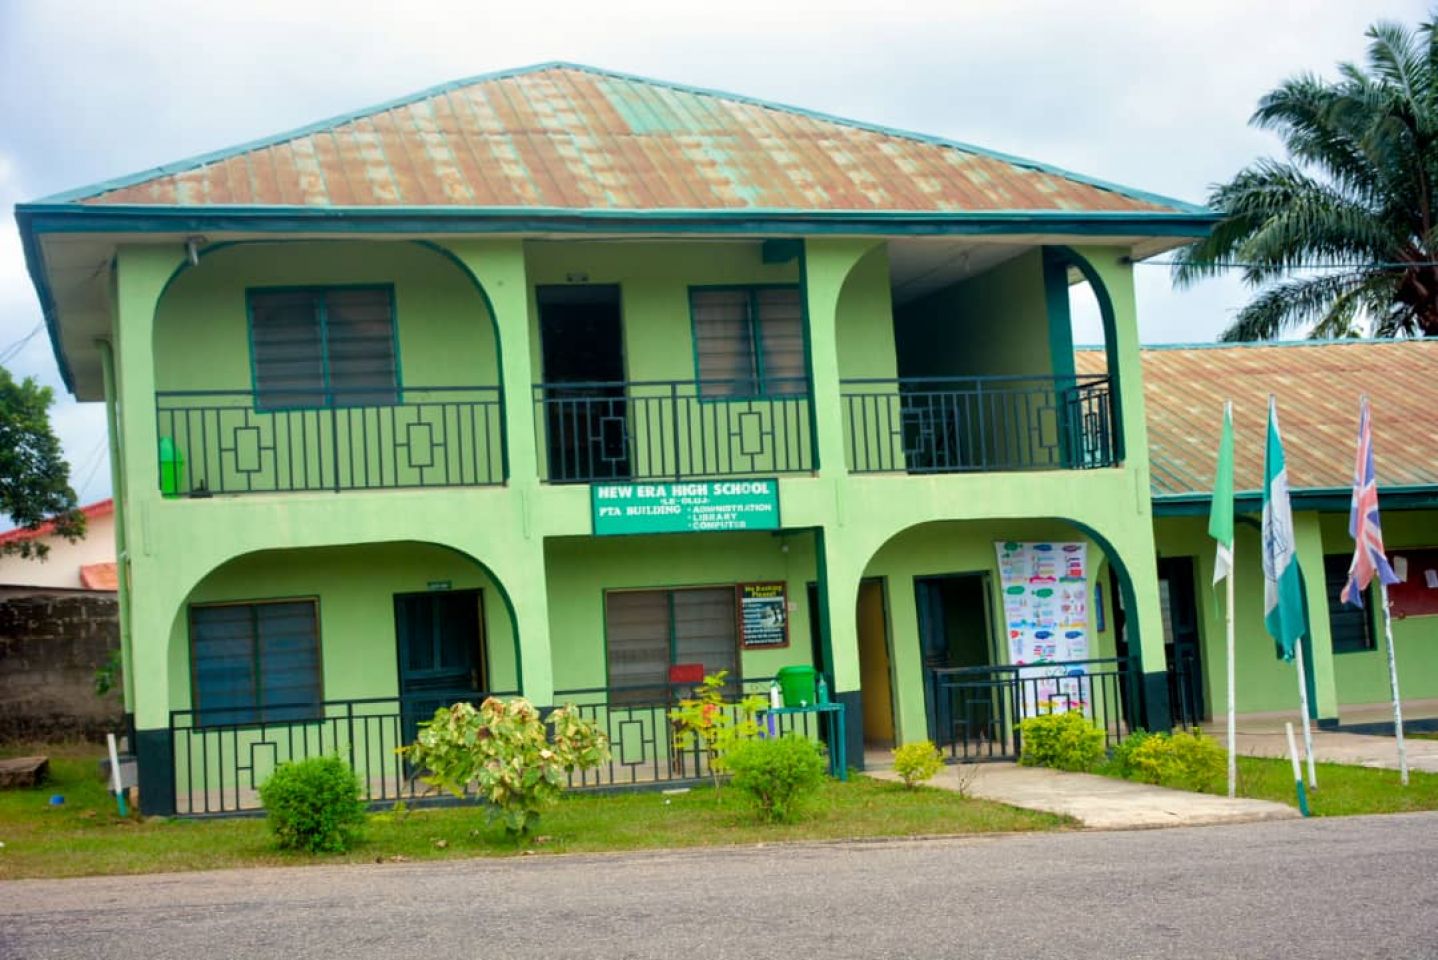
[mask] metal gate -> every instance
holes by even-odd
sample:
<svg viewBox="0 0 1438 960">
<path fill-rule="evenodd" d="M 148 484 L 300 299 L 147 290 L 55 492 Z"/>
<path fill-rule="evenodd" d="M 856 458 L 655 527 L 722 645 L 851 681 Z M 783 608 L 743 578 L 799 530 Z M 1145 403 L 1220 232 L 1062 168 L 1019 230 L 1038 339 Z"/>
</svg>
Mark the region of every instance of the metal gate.
<svg viewBox="0 0 1438 960">
<path fill-rule="evenodd" d="M 1115 744 L 1135 728 L 1140 716 L 1137 703 L 1139 683 L 1130 658 L 1108 658 L 1022 666 L 1011 665 L 929 669 L 925 693 L 931 739 L 955 761 L 1018 760 L 1022 747 L 1018 723 L 1025 717 L 1041 714 L 1080 711 L 1105 732 L 1107 747 Z"/>
</svg>

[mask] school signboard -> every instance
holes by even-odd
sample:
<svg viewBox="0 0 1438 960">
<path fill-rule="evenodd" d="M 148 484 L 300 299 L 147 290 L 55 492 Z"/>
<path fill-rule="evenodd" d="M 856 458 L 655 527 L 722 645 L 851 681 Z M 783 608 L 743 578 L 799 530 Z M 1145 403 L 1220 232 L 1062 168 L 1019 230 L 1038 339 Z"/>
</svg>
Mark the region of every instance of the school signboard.
<svg viewBox="0 0 1438 960">
<path fill-rule="evenodd" d="M 591 484 L 593 530 L 596 536 L 653 533 L 776 530 L 780 524 L 777 478 L 635 483 Z"/>
</svg>

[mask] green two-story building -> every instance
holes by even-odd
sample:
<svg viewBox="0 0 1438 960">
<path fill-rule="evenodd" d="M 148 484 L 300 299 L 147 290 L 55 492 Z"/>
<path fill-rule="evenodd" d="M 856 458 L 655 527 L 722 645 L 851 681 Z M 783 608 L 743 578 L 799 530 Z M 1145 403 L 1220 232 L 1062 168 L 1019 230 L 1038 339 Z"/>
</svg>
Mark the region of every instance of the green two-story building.
<svg viewBox="0 0 1438 960">
<path fill-rule="evenodd" d="M 16 214 L 65 382 L 79 399 L 107 403 L 118 517 L 125 689 L 147 811 L 205 812 L 243 807 L 274 762 L 307 752 L 340 751 L 365 772 L 375 799 L 403 788 L 394 748 L 437 703 L 489 693 L 521 693 L 540 705 L 577 701 L 608 724 L 617 754 L 602 783 L 678 776 L 664 708 L 700 664 L 762 690 L 780 667 L 812 663 L 847 713 L 850 759 L 861 763 L 864 745 L 962 737 L 1002 752 L 1013 710 L 1064 695 L 1104 719 L 1163 728 L 1169 715 L 1131 263 L 1208 231 L 1215 218 L 1203 209 L 965 145 L 735 96 L 563 63 L 468 79 L 260 141 L 20 206 Z M 1076 371 L 1068 290 L 1086 280 L 1103 313 L 1106 361 L 1098 374 Z M 1015 663 L 1083 663 L 1042 693 Z M 1025 608 L 1013 598 L 1041 580 L 1059 612 Z M 980 682 L 996 697 L 987 707 L 962 690 Z"/>
</svg>

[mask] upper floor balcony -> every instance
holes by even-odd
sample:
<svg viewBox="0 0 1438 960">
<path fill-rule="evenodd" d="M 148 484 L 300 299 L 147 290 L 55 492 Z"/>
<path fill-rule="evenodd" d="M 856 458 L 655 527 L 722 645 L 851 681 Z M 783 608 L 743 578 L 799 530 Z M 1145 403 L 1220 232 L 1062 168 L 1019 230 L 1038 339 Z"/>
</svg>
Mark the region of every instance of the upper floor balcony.
<svg viewBox="0 0 1438 960">
<path fill-rule="evenodd" d="M 527 317 L 495 317 L 488 302 L 432 250 L 321 243 L 230 248 L 179 277 L 157 311 L 155 333 L 157 467 L 162 493 L 189 496 L 503 485 L 510 478 L 508 430 L 531 429 L 540 481 L 551 484 L 803 475 L 840 461 L 853 474 L 924 474 L 1091 469 L 1119 462 L 1121 427 L 1110 378 L 1073 372 L 1071 336 L 1055 327 L 1053 277 L 1040 247 L 1023 248 L 961 280 L 913 291 L 913 266 L 880 245 L 853 270 L 834 316 L 811 317 L 797 263 L 763 263 L 752 243 L 670 245 L 561 243 L 526 246 Z M 529 330 L 530 370 L 500 369 L 501 332 L 521 325 Z M 832 449 L 819 449 L 817 396 L 837 405 L 843 440 Z M 815 342 L 827 336 L 838 355 L 838 378 L 817 382 L 811 359 Z"/>
</svg>

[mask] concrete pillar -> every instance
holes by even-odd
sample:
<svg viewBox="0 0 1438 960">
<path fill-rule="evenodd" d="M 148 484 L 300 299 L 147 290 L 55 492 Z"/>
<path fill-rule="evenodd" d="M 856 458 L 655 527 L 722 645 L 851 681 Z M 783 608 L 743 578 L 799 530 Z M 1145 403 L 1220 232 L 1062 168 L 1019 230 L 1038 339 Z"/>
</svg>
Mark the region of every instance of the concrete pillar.
<svg viewBox="0 0 1438 960">
<path fill-rule="evenodd" d="M 1338 719 L 1338 696 L 1325 582 L 1324 553 L 1318 513 L 1313 511 L 1300 511 L 1293 514 L 1298 560 L 1305 586 L 1311 658 L 1304 664 L 1311 676 L 1311 716 L 1324 724 L 1336 724 Z"/>
</svg>

